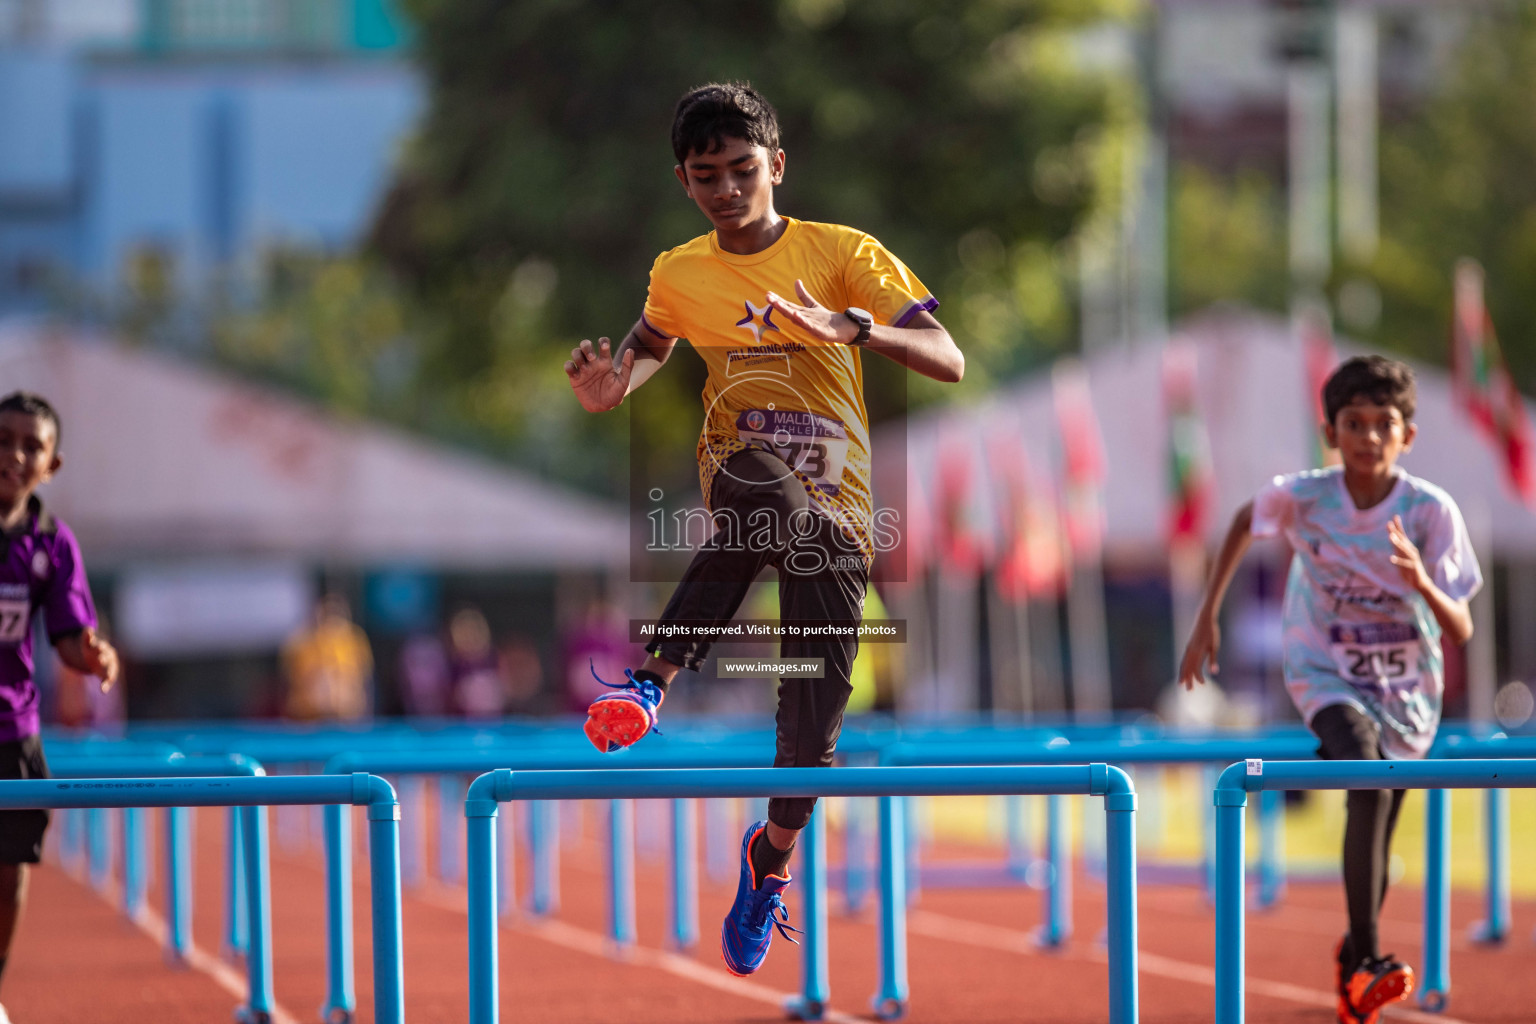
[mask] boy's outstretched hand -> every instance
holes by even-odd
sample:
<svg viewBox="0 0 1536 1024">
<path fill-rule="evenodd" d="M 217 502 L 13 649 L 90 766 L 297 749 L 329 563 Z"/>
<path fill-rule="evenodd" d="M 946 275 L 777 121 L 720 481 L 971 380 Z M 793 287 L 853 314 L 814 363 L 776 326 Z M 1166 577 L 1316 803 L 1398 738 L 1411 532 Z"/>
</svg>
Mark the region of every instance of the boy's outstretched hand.
<svg viewBox="0 0 1536 1024">
<path fill-rule="evenodd" d="M 571 358 L 563 365 L 574 393 L 585 410 L 591 412 L 606 412 L 620 405 L 628 391 L 636 353 L 632 347 L 624 352 L 619 363 L 615 364 L 611 355 L 609 338 L 600 338 L 596 350 L 590 340 L 584 340 L 572 351 Z"/>
<path fill-rule="evenodd" d="M 119 657 L 113 645 L 98 635 L 94 629 L 88 627 L 80 632 L 64 639 L 58 644 L 58 652 L 62 660 L 75 670 L 99 678 L 102 693 L 108 692 L 119 675 Z"/>
<path fill-rule="evenodd" d="M 1215 616 L 1200 615 L 1188 641 L 1181 663 L 1178 681 L 1188 692 L 1197 683 L 1205 683 L 1204 671 L 1207 667 L 1212 675 L 1218 671 L 1217 655 L 1220 647 L 1220 629 Z"/>
<path fill-rule="evenodd" d="M 858 327 L 839 311 L 832 310 L 821 305 L 808 291 L 802 281 L 797 279 L 795 287 L 802 304 L 792 303 L 773 292 L 766 293 L 768 302 L 787 317 L 796 325 L 818 340 L 845 345 L 851 343 L 858 333 Z"/>
<path fill-rule="evenodd" d="M 1387 526 L 1389 539 L 1395 552 L 1389 557 L 1393 565 L 1397 566 L 1405 582 L 1415 590 L 1422 592 L 1430 581 L 1423 564 L 1419 550 L 1407 536 L 1400 516 L 1394 516 Z"/>
</svg>

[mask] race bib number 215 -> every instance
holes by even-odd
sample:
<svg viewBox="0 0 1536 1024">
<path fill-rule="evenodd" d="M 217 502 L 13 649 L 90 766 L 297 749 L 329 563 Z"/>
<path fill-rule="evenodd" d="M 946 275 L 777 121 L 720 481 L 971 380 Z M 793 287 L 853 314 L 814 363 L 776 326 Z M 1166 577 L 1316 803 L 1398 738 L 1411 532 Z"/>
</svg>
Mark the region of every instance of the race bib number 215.
<svg viewBox="0 0 1536 1024">
<path fill-rule="evenodd" d="M 1420 636 L 1416 627 L 1409 623 L 1388 622 L 1351 625 L 1334 625 L 1330 627 L 1330 648 L 1336 665 L 1342 677 L 1349 683 L 1370 686 L 1411 684 L 1419 679 Z"/>
</svg>

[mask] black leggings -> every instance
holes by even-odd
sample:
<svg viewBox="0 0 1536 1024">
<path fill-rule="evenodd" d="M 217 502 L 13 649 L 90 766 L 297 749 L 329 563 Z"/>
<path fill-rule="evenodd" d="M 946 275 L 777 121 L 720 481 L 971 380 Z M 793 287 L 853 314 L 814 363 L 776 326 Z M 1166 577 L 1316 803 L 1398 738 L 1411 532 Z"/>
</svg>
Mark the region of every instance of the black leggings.
<svg viewBox="0 0 1536 1024">
<path fill-rule="evenodd" d="M 853 636 L 782 639 L 780 658 L 824 658 L 824 678 L 781 678 L 778 690 L 775 767 L 830 767 L 851 689 L 851 669 L 858 650 L 857 627 L 862 620 L 868 565 L 856 545 L 828 517 L 812 506 L 802 484 L 779 457 L 756 448 L 736 453 L 715 476 L 710 503 L 718 530 L 693 558 L 658 622 L 721 625 L 731 622 L 755 578 L 770 564 L 779 571 L 781 621 L 852 626 Z M 712 645 L 705 640 L 657 639 L 646 650 L 669 663 L 695 670 L 701 667 Z M 807 826 L 816 802 L 814 798 L 771 798 L 768 807 L 769 820 L 785 829 L 798 830 Z"/>
<path fill-rule="evenodd" d="M 1405 794 L 1405 790 L 1348 790 L 1347 813 L 1343 849 L 1343 872 L 1350 932 L 1340 952 L 1340 961 L 1350 970 L 1366 957 L 1379 958 L 1378 917 L 1387 890 L 1390 843 Z M 1335 704 L 1325 707 L 1314 715 L 1309 725 L 1320 741 L 1319 756 L 1331 760 L 1383 760 L 1378 723 L 1351 705 Z"/>
</svg>

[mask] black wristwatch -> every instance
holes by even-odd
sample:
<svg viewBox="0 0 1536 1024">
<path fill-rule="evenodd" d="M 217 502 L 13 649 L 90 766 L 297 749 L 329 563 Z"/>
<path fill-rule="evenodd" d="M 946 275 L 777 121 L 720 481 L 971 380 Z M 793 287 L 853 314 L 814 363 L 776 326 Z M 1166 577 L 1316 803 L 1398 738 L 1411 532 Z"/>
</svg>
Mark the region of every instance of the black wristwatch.
<svg viewBox="0 0 1536 1024">
<path fill-rule="evenodd" d="M 861 346 L 868 342 L 874 321 L 872 315 L 866 310 L 856 307 L 849 307 L 843 311 L 843 315 L 853 322 L 858 329 L 857 335 L 849 344 L 856 347 Z"/>
</svg>

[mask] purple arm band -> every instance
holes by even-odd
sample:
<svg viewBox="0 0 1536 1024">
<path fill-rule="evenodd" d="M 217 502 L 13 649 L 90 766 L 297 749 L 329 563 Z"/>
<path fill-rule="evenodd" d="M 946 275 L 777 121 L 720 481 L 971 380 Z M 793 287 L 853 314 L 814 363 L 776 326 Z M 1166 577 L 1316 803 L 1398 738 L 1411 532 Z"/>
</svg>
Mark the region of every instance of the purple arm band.
<svg viewBox="0 0 1536 1024">
<path fill-rule="evenodd" d="M 672 336 L 662 332 L 649 322 L 642 312 L 640 319 L 641 324 L 648 330 L 659 338 L 666 340 L 670 340 Z"/>
<path fill-rule="evenodd" d="M 891 326 L 899 328 L 906 326 L 919 311 L 926 311 L 931 312 L 939 307 L 939 301 L 930 294 L 921 300 L 916 300 L 908 304 L 893 322 Z"/>
</svg>

